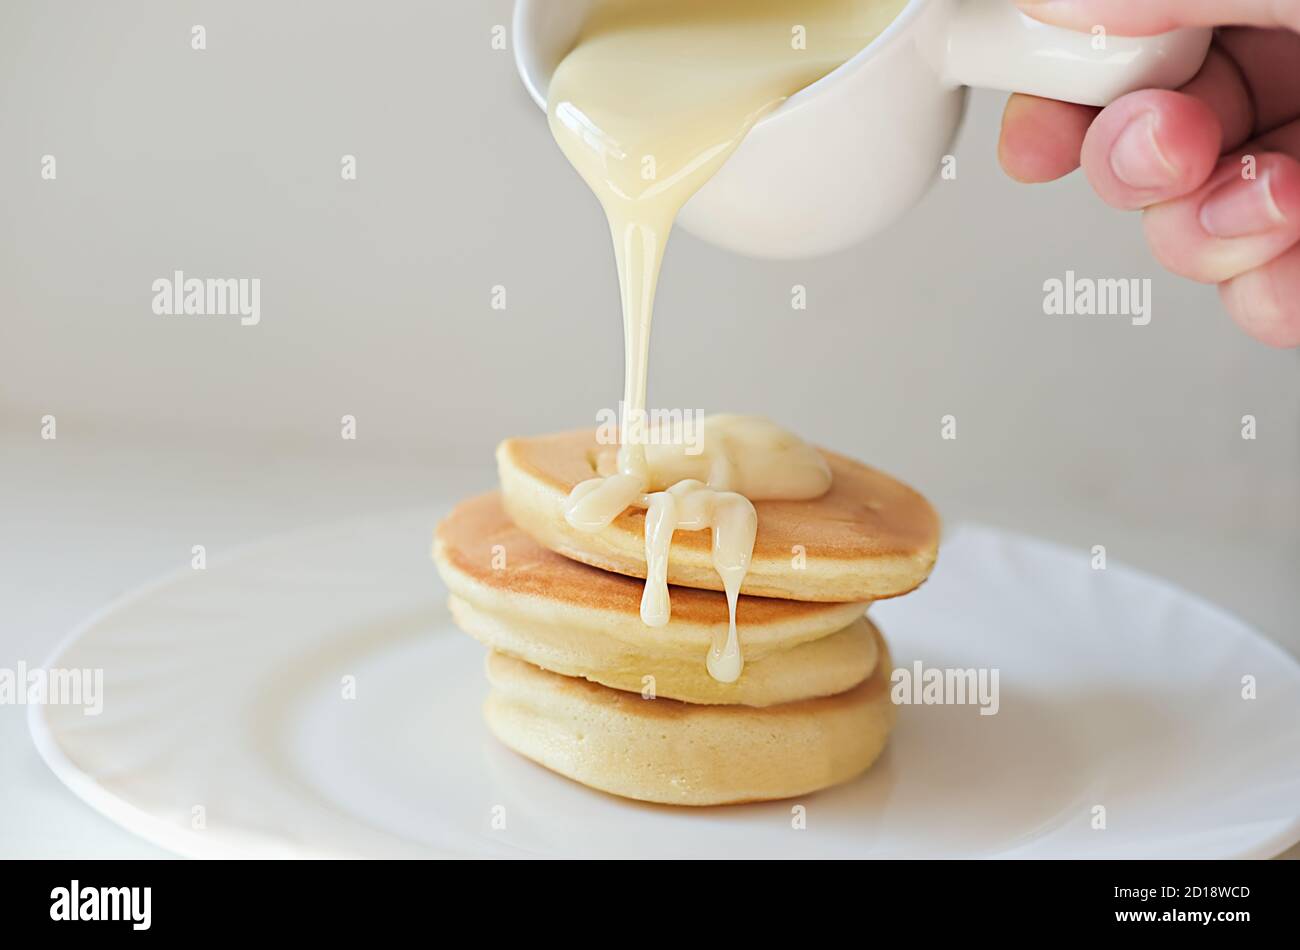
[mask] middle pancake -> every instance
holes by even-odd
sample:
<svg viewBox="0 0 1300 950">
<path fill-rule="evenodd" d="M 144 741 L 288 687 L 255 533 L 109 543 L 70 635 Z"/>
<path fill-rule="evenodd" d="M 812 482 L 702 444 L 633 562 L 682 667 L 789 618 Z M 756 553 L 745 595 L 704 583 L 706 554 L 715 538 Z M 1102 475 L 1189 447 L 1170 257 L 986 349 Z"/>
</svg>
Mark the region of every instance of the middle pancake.
<svg viewBox="0 0 1300 950">
<path fill-rule="evenodd" d="M 763 706 L 834 694 L 850 689 L 870 675 L 877 662 L 876 639 L 863 615 L 866 603 L 811 603 L 744 596 L 739 601 L 738 620 L 747 663 L 739 680 L 728 685 L 709 678 L 704 662 L 713 634 L 729 622 L 725 597 L 717 592 L 674 587 L 672 621 L 665 627 L 649 628 L 639 618 L 642 581 L 583 565 L 547 550 L 511 522 L 497 492 L 464 501 L 437 528 L 433 558 L 452 594 L 452 611 L 463 630 L 495 648 L 564 675 L 579 676 L 623 691 L 642 692 L 651 676 L 656 695 L 692 703 Z"/>
</svg>

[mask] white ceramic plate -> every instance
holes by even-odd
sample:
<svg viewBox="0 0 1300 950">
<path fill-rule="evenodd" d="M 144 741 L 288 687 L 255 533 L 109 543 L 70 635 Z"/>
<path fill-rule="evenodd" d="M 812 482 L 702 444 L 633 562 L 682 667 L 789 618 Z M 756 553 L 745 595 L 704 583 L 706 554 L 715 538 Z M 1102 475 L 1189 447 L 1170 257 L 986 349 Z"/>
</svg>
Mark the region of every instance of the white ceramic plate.
<svg viewBox="0 0 1300 950">
<path fill-rule="evenodd" d="M 482 648 L 452 628 L 427 551 L 435 512 L 403 512 L 267 541 L 206 569 L 175 575 L 112 604 L 75 633 L 47 665 L 104 669 L 104 711 L 94 718 L 71 706 L 32 706 L 32 733 L 45 760 L 79 796 L 120 824 L 177 853 L 196 856 L 775 856 L 1266 857 L 1300 840 L 1300 667 L 1285 654 L 1232 617 L 1170 586 L 1119 567 L 1092 571 L 1088 555 L 975 527 L 953 533 L 931 581 L 915 594 L 872 608 L 901 665 L 999 669 L 1000 712 L 982 717 L 975 706 L 906 706 L 885 756 L 866 776 L 848 785 L 793 802 L 692 810 L 637 804 L 585 789 L 498 746 L 481 722 Z M 1242 698 L 1242 676 L 1256 677 L 1257 699 Z M 794 804 L 806 808 L 806 829 L 791 827 Z M 355 677 L 355 699 L 342 699 L 344 677 Z M 1093 828 L 1096 805 L 1105 807 L 1105 830 Z"/>
</svg>

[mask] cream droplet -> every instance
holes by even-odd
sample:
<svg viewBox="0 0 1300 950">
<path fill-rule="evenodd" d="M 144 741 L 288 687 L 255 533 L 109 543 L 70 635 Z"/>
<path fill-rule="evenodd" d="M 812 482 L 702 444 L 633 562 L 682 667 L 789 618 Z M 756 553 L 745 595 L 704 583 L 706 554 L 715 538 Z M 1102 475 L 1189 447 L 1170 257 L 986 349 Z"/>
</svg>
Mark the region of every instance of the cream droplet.
<svg viewBox="0 0 1300 950">
<path fill-rule="evenodd" d="M 729 622 L 726 634 L 719 630 L 715 632 L 712 644 L 707 657 L 706 666 L 710 675 L 719 682 L 728 683 L 735 682 L 740 676 L 745 663 L 739 642 L 736 621 L 736 612 L 739 588 L 745 574 L 743 569 L 729 569 L 722 573 L 729 608 Z"/>
</svg>

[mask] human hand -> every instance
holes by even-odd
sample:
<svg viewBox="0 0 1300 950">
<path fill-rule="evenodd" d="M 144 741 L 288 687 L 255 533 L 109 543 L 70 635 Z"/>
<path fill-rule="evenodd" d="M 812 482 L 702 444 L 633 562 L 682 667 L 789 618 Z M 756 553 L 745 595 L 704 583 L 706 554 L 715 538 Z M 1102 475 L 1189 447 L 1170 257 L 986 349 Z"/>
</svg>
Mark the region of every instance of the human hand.
<svg viewBox="0 0 1300 950">
<path fill-rule="evenodd" d="M 999 159 L 1007 174 L 1022 182 L 1052 181 L 1081 166 L 1098 196 L 1119 209 L 1142 209 L 1146 238 L 1160 264 L 1179 275 L 1218 286 L 1224 304 L 1238 325 L 1254 338 L 1276 347 L 1300 347 L 1300 31 L 1300 0 L 1014 0 L 1025 13 L 1046 22 L 1090 32 L 1098 24 L 1114 35 L 1152 35 L 1184 26 L 1220 26 L 1202 71 L 1179 91 L 1143 90 L 1123 96 L 1104 110 L 1017 94 L 1008 101 L 1001 128 Z"/>
</svg>

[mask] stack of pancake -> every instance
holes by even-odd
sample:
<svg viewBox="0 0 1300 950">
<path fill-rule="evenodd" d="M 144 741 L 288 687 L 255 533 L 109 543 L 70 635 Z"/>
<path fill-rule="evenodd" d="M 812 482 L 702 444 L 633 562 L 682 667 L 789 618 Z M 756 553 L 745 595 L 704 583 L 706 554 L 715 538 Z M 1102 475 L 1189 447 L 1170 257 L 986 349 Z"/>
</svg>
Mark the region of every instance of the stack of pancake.
<svg viewBox="0 0 1300 950">
<path fill-rule="evenodd" d="M 750 568 L 738 602 L 737 621 L 746 665 L 735 683 L 716 682 L 706 670 L 706 655 L 717 631 L 728 627 L 728 605 L 712 563 L 709 531 L 678 532 L 670 556 L 671 620 L 663 627 L 644 626 L 639 613 L 645 570 L 644 510 L 630 508 L 605 529 L 590 533 L 571 528 L 562 511 L 572 487 L 593 475 L 598 446 L 593 430 L 506 441 L 497 451 L 501 490 L 462 502 L 437 528 L 433 556 L 450 592 L 450 608 L 459 627 L 490 647 L 486 671 L 492 688 L 484 711 L 490 728 L 503 743 L 532 760 L 588 786 L 635 799 L 681 805 L 710 805 L 780 798 L 807 793 L 850 779 L 868 767 L 882 751 L 896 715 L 889 696 L 890 658 L 881 634 L 864 614 L 869 601 L 907 593 L 926 579 L 936 558 L 939 520 L 922 495 L 882 473 L 834 453 L 824 453 L 834 476 L 829 492 L 811 501 L 757 501 L 758 530 Z"/>
</svg>

